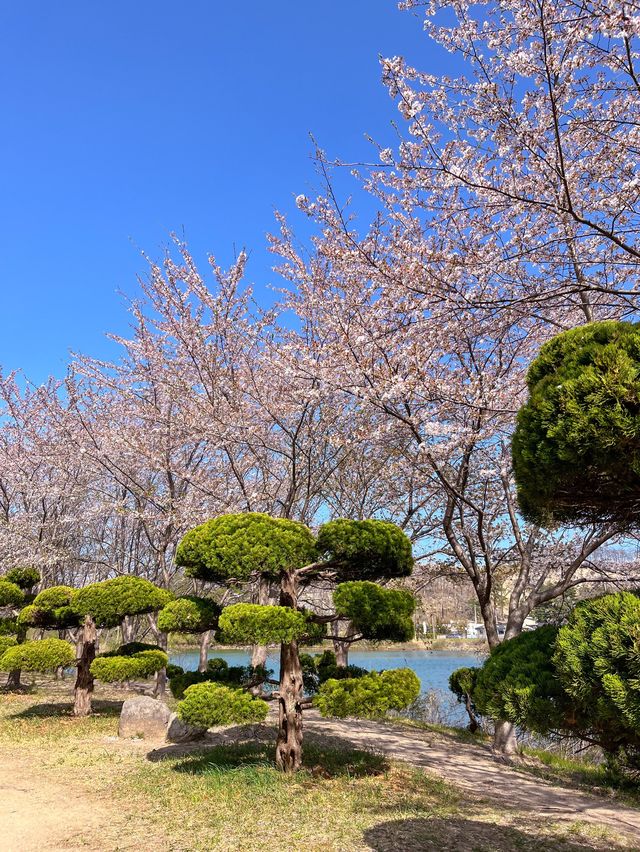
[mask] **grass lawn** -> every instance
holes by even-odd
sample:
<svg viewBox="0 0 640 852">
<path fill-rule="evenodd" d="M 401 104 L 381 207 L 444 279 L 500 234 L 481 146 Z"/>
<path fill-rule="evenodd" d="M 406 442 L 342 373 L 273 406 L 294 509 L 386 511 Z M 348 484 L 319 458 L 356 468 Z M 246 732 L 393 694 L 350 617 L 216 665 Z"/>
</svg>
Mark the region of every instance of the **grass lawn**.
<svg viewBox="0 0 640 852">
<path fill-rule="evenodd" d="M 79 785 L 89 798 L 108 805 L 121 821 L 123 831 L 148 840 L 148 848 L 155 850 L 305 850 L 453 850 L 476 852 L 519 850 L 574 850 L 623 848 L 609 832 L 578 824 L 559 827 L 529 815 L 497 809 L 479 796 L 461 793 L 457 788 L 406 764 L 390 763 L 381 755 L 309 739 L 305 747 L 305 769 L 292 778 L 284 776 L 272 767 L 273 743 L 231 744 L 197 751 L 175 746 L 153 748 L 143 742 L 117 739 L 117 717 L 123 692 L 99 689 L 95 716 L 80 720 L 70 716 L 66 687 L 58 687 L 56 692 L 0 696 L 0 746 L 4 759 L 30 765 L 46 785 Z M 130 846 L 99 846 L 105 852 Z"/>
</svg>

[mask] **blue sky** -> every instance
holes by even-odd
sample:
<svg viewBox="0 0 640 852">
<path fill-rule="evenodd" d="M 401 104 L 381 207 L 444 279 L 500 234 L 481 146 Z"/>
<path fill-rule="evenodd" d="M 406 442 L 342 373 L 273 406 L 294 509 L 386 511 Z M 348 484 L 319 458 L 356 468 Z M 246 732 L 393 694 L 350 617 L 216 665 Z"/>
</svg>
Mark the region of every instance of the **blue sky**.
<svg viewBox="0 0 640 852">
<path fill-rule="evenodd" d="M 110 353 L 104 332 L 127 330 L 127 311 L 116 291 L 136 294 L 136 276 L 145 270 L 139 249 L 159 258 L 170 231 L 183 232 L 202 268 L 207 251 L 213 252 L 224 266 L 243 245 L 251 254 L 248 276 L 259 293 L 276 280 L 265 244 L 276 207 L 295 216 L 293 198 L 317 188 L 309 131 L 330 154 L 351 160 L 371 154 L 366 132 L 385 144 L 393 139 L 390 122 L 399 116 L 380 82 L 378 55 L 403 55 L 433 73 L 452 70 L 422 32 L 420 19 L 397 10 L 395 0 L 343 0 L 224 3 L 219 0 L 186 0 L 181 5 L 160 0 L 115 0 L 103 4 L 64 0 L 55 4 L 24 0 L 0 5 L 0 61 L 2 125 L 0 140 L 0 243 L 2 300 L 0 362 L 4 370 L 22 369 L 35 381 L 64 373 L 71 349 L 101 356 Z"/>
</svg>

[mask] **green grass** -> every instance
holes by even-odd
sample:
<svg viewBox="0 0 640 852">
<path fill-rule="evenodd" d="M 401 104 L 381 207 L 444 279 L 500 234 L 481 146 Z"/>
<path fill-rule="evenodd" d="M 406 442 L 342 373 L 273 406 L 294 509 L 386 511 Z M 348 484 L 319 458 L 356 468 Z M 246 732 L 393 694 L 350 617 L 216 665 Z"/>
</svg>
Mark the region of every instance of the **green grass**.
<svg viewBox="0 0 640 852">
<path fill-rule="evenodd" d="M 557 783 L 568 784 L 587 789 L 591 792 L 598 793 L 617 798 L 634 807 L 640 808 L 640 790 L 636 784 L 612 773 L 605 763 L 586 757 L 569 757 L 556 752 L 537 748 L 525 747 L 523 751 L 525 755 L 536 758 L 541 765 L 524 764 L 521 769 L 537 776 Z"/>
</svg>

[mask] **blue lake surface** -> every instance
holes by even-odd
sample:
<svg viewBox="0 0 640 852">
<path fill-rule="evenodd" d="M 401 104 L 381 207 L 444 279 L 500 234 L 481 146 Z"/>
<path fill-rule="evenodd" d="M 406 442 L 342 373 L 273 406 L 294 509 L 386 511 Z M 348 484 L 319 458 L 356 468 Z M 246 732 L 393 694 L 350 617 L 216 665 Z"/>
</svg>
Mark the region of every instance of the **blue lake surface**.
<svg viewBox="0 0 640 852">
<path fill-rule="evenodd" d="M 371 670 L 375 670 L 406 667 L 413 669 L 421 681 L 423 691 L 434 690 L 448 690 L 448 678 L 455 669 L 465 666 L 479 665 L 484 657 L 477 652 L 461 652 L 418 650 L 352 650 L 349 655 L 349 663 Z M 208 658 L 222 658 L 232 665 L 248 665 L 250 652 L 242 650 L 211 650 Z M 176 652 L 170 654 L 170 662 L 181 666 L 186 670 L 196 670 L 198 665 L 198 652 L 194 651 Z M 267 667 L 274 670 L 274 678 L 279 676 L 279 658 L 277 652 L 273 652 L 267 658 Z"/>
</svg>

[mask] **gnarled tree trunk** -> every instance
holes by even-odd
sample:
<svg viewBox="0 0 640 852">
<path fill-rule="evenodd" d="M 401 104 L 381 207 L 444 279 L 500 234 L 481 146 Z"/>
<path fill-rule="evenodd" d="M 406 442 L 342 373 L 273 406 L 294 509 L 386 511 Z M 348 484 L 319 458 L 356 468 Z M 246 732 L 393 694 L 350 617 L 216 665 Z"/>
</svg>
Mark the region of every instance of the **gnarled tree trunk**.
<svg viewBox="0 0 640 852">
<path fill-rule="evenodd" d="M 276 747 L 276 764 L 279 769 L 287 773 L 296 772 L 302 764 L 303 723 L 302 716 L 303 681 L 297 641 L 281 644 L 279 699 L 279 726 Z M 283 572 L 281 579 L 280 605 L 295 608 L 297 604 L 297 593 L 295 576 L 289 572 Z"/>
<path fill-rule="evenodd" d="M 92 695 L 94 687 L 94 679 L 90 669 L 91 664 L 95 658 L 97 634 L 96 626 L 91 616 L 85 616 L 78 646 L 77 673 L 74 697 L 74 716 L 85 716 L 91 714 L 92 704 Z"/>
<path fill-rule="evenodd" d="M 21 681 L 21 669 L 9 671 L 5 689 L 9 691 L 20 690 L 24 687 Z M 20 644 L 24 642 L 27 636 L 27 631 L 25 627 L 19 625 L 16 637 L 17 643 Z"/>
<path fill-rule="evenodd" d="M 492 751 L 496 754 L 509 757 L 518 753 L 518 749 L 515 731 L 515 727 L 511 722 L 497 720 L 495 723 L 494 737 L 492 747 Z"/>
</svg>

